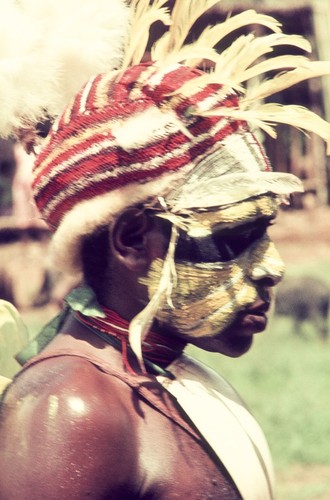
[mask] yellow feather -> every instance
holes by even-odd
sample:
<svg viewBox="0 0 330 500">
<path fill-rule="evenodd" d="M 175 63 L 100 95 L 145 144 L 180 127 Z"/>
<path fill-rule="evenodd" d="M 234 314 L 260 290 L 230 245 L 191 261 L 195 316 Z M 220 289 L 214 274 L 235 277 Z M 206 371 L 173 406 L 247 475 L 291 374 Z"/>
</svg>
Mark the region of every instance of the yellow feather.
<svg viewBox="0 0 330 500">
<path fill-rule="evenodd" d="M 280 74 L 269 80 L 265 80 L 256 86 L 248 89 L 246 97 L 241 101 L 243 107 L 247 107 L 252 101 L 261 100 L 275 93 L 280 92 L 302 81 L 315 77 L 330 75 L 330 61 L 307 61 L 303 66 Z"/>
<path fill-rule="evenodd" d="M 253 33 L 248 35 L 242 35 L 237 39 L 226 49 L 220 54 L 216 63 L 215 70 L 216 74 L 221 74 L 227 77 L 235 73 L 237 67 L 239 67 L 241 60 L 247 59 L 246 55 L 250 49 L 254 37 Z M 247 67 L 245 62 L 243 69 Z M 271 48 L 268 49 L 270 52 Z"/>
<path fill-rule="evenodd" d="M 277 33 L 281 33 L 280 23 L 275 19 L 273 17 L 258 13 L 254 10 L 251 9 L 229 18 L 225 21 L 216 25 L 205 28 L 199 37 L 197 41 L 203 45 L 215 47 L 214 46 L 234 31 L 247 25 L 256 24 L 262 25 Z"/>
<path fill-rule="evenodd" d="M 149 31 L 152 24 L 157 21 L 161 21 L 166 25 L 170 25 L 170 18 L 168 9 L 163 7 L 167 0 L 155 0 L 151 5 L 149 0 L 133 0 L 131 4 L 131 30 L 129 43 L 125 50 L 125 55 L 121 69 L 125 69 L 131 65 L 134 65 L 140 63 L 146 50 L 147 45 L 149 38 Z"/>
<path fill-rule="evenodd" d="M 189 32 L 195 21 L 199 18 L 209 9 L 219 2 L 219 0 L 176 0 L 173 9 L 171 19 L 172 17 L 172 23 L 170 27 L 169 32 L 167 51 L 169 52 L 178 51 L 182 46 Z"/>
<path fill-rule="evenodd" d="M 281 45 L 290 45 L 309 52 L 310 50 L 310 45 L 308 41 L 299 35 L 288 35 L 276 33 L 258 38 L 251 34 L 240 37 L 220 55 L 216 67 L 216 71 L 223 73 L 237 81 L 242 81 L 238 75 L 243 72 L 255 62 L 266 54 L 273 51 L 273 47 Z M 237 76 L 235 77 L 236 72 Z"/>
<path fill-rule="evenodd" d="M 204 113 L 196 113 L 205 116 L 223 116 L 230 117 L 236 120 L 245 120 L 261 128 L 274 138 L 276 134 L 271 124 L 278 123 L 287 124 L 296 128 L 314 133 L 320 136 L 327 144 L 327 154 L 330 154 L 330 124 L 315 113 L 302 106 L 294 105 L 283 105 L 276 103 L 266 103 L 250 110 L 246 110 L 234 108 L 220 107 Z"/>
<path fill-rule="evenodd" d="M 232 78 L 235 78 L 235 81 L 241 82 L 249 80 L 267 72 L 276 70 L 292 68 L 303 67 L 309 60 L 304 56 L 283 55 L 267 59 L 241 72 L 239 72 Z"/>
<path fill-rule="evenodd" d="M 220 92 L 224 94 L 229 90 L 234 90 L 240 93 L 244 93 L 245 89 L 234 81 L 228 78 L 223 75 L 211 71 L 210 73 L 206 73 L 194 79 L 188 81 L 170 95 L 179 95 L 187 97 L 193 95 L 204 88 L 207 85 L 214 84 L 218 84 L 222 85 L 228 89 Z"/>
<path fill-rule="evenodd" d="M 200 112 L 196 111 L 195 115 L 204 116 L 219 116 L 231 118 L 237 120 L 247 121 L 262 129 L 275 139 L 276 137 L 276 133 L 273 127 L 263 121 L 262 119 L 255 110 L 244 110 L 239 108 L 223 107 L 218 107 L 204 112 Z"/>
</svg>

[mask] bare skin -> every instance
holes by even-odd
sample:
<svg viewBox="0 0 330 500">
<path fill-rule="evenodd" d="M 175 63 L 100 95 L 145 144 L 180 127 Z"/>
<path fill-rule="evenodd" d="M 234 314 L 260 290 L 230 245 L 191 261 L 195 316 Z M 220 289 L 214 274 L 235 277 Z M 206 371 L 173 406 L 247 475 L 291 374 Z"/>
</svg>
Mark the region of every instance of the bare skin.
<svg viewBox="0 0 330 500">
<path fill-rule="evenodd" d="M 160 499 L 183 498 L 187 495 L 191 498 L 222 498 L 235 499 L 240 498 L 235 487 L 215 459 L 204 452 L 199 443 L 184 430 L 139 398 L 125 383 L 110 375 L 103 372 L 86 360 L 67 356 L 48 359 L 32 367 L 20 376 L 8 394 L 2 416 L 0 467 L 0 500 L 42 498 L 61 499 L 104 498 L 115 499 L 148 498 Z M 120 354 L 102 341 L 94 337 L 81 326 L 71 319 L 64 328 L 71 332 L 69 346 L 79 346 L 79 350 L 97 350 L 97 355 L 116 367 L 122 363 Z M 59 334 L 47 349 L 53 351 L 64 346 L 68 347 L 67 335 Z"/>
<path fill-rule="evenodd" d="M 219 462 L 195 437 L 141 399 L 127 384 L 81 357 L 64 356 L 47 359 L 31 367 L 20 375 L 8 391 L 2 406 L 0 434 L 0 500 L 49 499 L 142 499 L 203 498 L 239 499 L 240 495 Z M 150 225 L 131 211 L 117 223 L 111 240 L 112 268 L 123 280 L 116 280 L 117 293 L 101 297 L 103 303 L 129 320 L 143 307 L 147 300 L 146 292 L 139 283 L 139 277 L 145 274 L 154 258 L 164 257 L 166 250 L 166 239 L 157 224 Z M 276 283 L 270 276 L 264 276 L 258 285 L 262 293 L 257 303 L 237 319 L 227 330 L 212 338 L 189 339 L 204 349 L 238 357 L 249 349 L 254 334 L 266 327 L 266 312 L 269 306 L 270 288 Z M 83 353 L 94 353 L 105 362 L 122 369 L 122 354 L 95 336 L 71 317 L 45 351 L 50 353 L 69 347 Z M 159 399 L 166 398 L 163 391 L 159 386 Z M 127 236 L 132 234 L 133 220 L 135 225 L 134 238 Z M 168 334 L 165 327 L 158 326 L 158 330 Z"/>
</svg>

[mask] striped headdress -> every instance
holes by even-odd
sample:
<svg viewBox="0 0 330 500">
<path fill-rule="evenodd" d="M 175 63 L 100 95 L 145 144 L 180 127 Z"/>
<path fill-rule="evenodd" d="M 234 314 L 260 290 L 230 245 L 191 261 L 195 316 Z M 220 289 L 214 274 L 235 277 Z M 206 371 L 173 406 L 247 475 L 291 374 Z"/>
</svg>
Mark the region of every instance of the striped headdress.
<svg viewBox="0 0 330 500">
<path fill-rule="evenodd" d="M 71 269 L 79 269 L 79 244 L 82 236 L 109 222 L 126 207 L 166 196 L 184 181 L 193 167 L 219 150 L 219 144 L 226 144 L 224 161 L 220 163 L 223 175 L 236 164 L 239 171 L 241 161 L 236 153 L 240 150 L 254 179 L 256 173 L 269 169 L 269 164 L 261 146 L 247 127 L 245 122 L 216 117 L 200 117 L 190 112 L 199 105 L 208 106 L 217 102 L 229 107 L 237 107 L 237 96 L 232 93 L 221 93 L 222 86 L 214 84 L 204 87 L 194 95 L 177 99 L 168 106 L 169 97 L 181 85 L 201 75 L 201 71 L 182 65 L 176 65 L 164 74 L 160 82 L 154 83 L 160 76 L 152 63 L 145 63 L 128 68 L 124 73 L 101 74 L 91 79 L 84 87 L 53 128 L 45 146 L 36 161 L 33 186 L 38 207 L 52 229 L 56 231 L 54 242 L 57 254 L 62 252 Z"/>
</svg>

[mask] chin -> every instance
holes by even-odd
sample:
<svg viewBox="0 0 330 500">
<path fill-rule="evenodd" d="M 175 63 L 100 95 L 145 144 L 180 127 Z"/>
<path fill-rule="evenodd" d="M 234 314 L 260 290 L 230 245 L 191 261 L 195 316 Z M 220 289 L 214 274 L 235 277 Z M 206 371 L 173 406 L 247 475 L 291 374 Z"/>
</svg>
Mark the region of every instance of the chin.
<svg viewBox="0 0 330 500">
<path fill-rule="evenodd" d="M 190 343 L 204 350 L 211 352 L 215 352 L 230 357 L 235 358 L 239 357 L 243 355 L 249 351 L 253 343 L 253 335 L 248 336 L 244 335 L 232 335 L 227 336 L 227 330 L 216 336 L 208 337 L 204 337 L 191 339 Z"/>
<path fill-rule="evenodd" d="M 254 335 L 264 331 L 267 325 L 267 318 L 265 314 L 259 315 L 243 314 L 238 316 L 234 322 L 217 334 L 211 336 L 195 338 L 190 337 L 189 342 L 204 350 L 212 352 L 217 352 L 227 356 L 235 358 L 243 355 L 249 351 L 253 343 Z"/>
<path fill-rule="evenodd" d="M 253 343 L 254 335 L 264 331 L 267 325 L 267 319 L 266 314 L 247 314 L 242 311 L 233 322 L 226 327 L 222 329 L 217 333 L 207 336 L 195 336 L 193 330 L 183 332 L 172 328 L 166 328 L 164 324 L 160 329 L 163 333 L 167 330 L 167 334 L 173 335 L 180 338 L 193 345 L 206 351 L 223 354 L 223 355 L 234 358 L 240 357 L 249 351 Z"/>
</svg>

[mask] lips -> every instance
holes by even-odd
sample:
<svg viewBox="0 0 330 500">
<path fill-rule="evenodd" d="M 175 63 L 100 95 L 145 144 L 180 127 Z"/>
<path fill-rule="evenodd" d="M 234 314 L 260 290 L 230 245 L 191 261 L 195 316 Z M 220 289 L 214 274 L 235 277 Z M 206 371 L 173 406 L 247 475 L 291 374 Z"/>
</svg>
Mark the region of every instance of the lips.
<svg viewBox="0 0 330 500">
<path fill-rule="evenodd" d="M 265 330 L 267 323 L 267 312 L 270 308 L 270 300 L 268 298 L 260 298 L 244 310 L 237 314 L 236 318 L 229 326 L 224 329 L 219 331 L 217 335 L 208 336 L 194 337 L 192 343 L 205 350 L 221 353 L 231 357 L 238 357 L 246 353 L 250 348 L 252 344 L 254 335 Z"/>
<path fill-rule="evenodd" d="M 260 315 L 265 315 L 268 311 L 270 307 L 270 302 L 269 300 L 265 300 L 259 299 L 253 305 L 248 307 L 244 312 L 245 314 Z"/>
<path fill-rule="evenodd" d="M 237 324 L 240 336 L 247 336 L 256 333 L 262 332 L 266 328 L 268 320 L 266 312 L 267 313 L 270 307 L 270 301 L 265 301 L 260 299 L 239 314 Z"/>
</svg>

